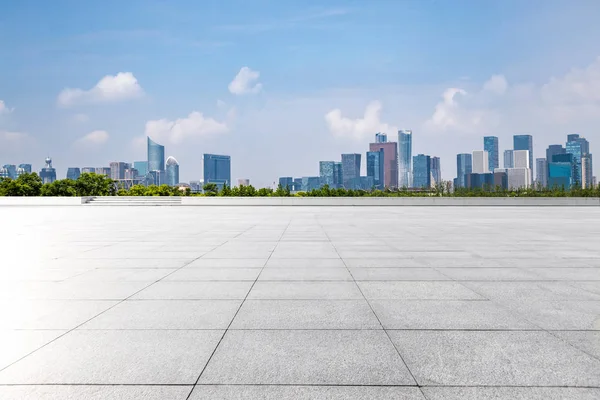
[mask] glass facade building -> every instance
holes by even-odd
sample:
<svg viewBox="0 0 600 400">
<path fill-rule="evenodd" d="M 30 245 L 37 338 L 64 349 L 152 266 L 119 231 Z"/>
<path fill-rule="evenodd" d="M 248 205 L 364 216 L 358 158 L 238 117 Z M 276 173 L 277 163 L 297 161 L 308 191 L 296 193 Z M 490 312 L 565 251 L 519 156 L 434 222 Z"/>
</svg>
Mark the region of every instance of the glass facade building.
<svg viewBox="0 0 600 400">
<path fill-rule="evenodd" d="M 547 187 L 548 183 L 548 164 L 546 158 L 536 158 L 536 186 Z"/>
<path fill-rule="evenodd" d="M 574 170 L 574 174 L 575 184 L 582 185 L 583 180 L 582 171 L 582 157 L 588 155 L 589 155 L 589 143 L 586 139 L 581 137 L 577 134 L 571 134 L 567 136 L 567 142 L 565 148 L 565 152 L 573 155 Z M 591 175 L 588 179 L 591 180 Z"/>
<path fill-rule="evenodd" d="M 413 187 L 418 188 L 431 188 L 431 163 L 430 156 L 422 154 L 413 157 Z"/>
<path fill-rule="evenodd" d="M 307 192 L 313 190 L 319 189 L 321 187 L 320 183 L 321 179 L 320 177 L 302 177 L 302 185 L 301 189 L 303 192 Z"/>
<path fill-rule="evenodd" d="M 343 172 L 342 163 L 340 162 L 335 162 L 334 165 L 334 183 L 337 189 L 343 186 Z"/>
<path fill-rule="evenodd" d="M 574 183 L 573 170 L 573 166 L 571 162 L 549 162 L 548 165 L 548 187 L 553 188 L 557 187 L 567 189 L 571 188 Z"/>
<path fill-rule="evenodd" d="M 361 154 L 355 153 L 350 154 L 341 154 L 342 162 L 342 172 L 343 186 L 347 189 L 358 189 L 360 186 L 360 176 L 361 158 Z"/>
<path fill-rule="evenodd" d="M 398 188 L 398 145 L 394 142 L 387 142 L 385 143 L 370 143 L 369 148 L 370 152 L 374 152 L 383 151 L 384 156 L 383 165 L 384 163 L 383 185 L 389 188 Z"/>
<path fill-rule="evenodd" d="M 381 149 L 380 151 L 370 151 L 366 153 L 366 162 L 367 176 L 372 178 L 374 187 L 380 190 L 384 188 L 383 182 L 384 172 L 384 153 Z"/>
<path fill-rule="evenodd" d="M 398 130 L 398 171 L 399 175 L 398 182 L 399 187 L 413 187 L 412 164 L 413 161 L 412 156 L 412 130 Z"/>
<path fill-rule="evenodd" d="M 302 178 L 295 178 L 294 181 L 294 185 L 293 190 L 296 191 L 301 191 L 302 189 Z"/>
<path fill-rule="evenodd" d="M 477 188 L 478 189 L 489 189 L 495 187 L 495 178 L 494 180 L 495 174 L 493 173 L 472 173 L 467 175 L 467 187 L 473 189 Z"/>
<path fill-rule="evenodd" d="M 68 167 L 66 178 L 72 180 L 77 180 L 81 174 L 80 168 L 76 167 L 70 167 L 69 169 Z"/>
<path fill-rule="evenodd" d="M 22 173 L 31 173 L 32 171 L 32 165 L 30 164 L 19 164 L 18 167 L 18 169 L 22 169 Z"/>
<path fill-rule="evenodd" d="M 431 172 L 431 185 L 434 186 L 440 184 L 441 184 L 441 167 L 440 158 L 438 157 L 431 157 L 430 160 L 431 164 L 430 168 Z"/>
<path fill-rule="evenodd" d="M 41 170 L 39 175 L 42 180 L 43 184 L 55 182 L 56 178 L 56 172 L 55 168 L 52 167 L 52 159 L 48 157 L 48 158 L 45 159 L 45 167 Z"/>
<path fill-rule="evenodd" d="M 120 180 L 125 179 L 125 171 L 129 166 L 130 165 L 124 162 L 111 162 L 110 165 L 110 175 L 111 179 L 116 180 Z"/>
<path fill-rule="evenodd" d="M 378 143 L 383 143 L 387 142 L 387 134 L 383 133 L 376 133 L 375 138 L 375 142 Z"/>
<path fill-rule="evenodd" d="M 498 137 L 494 136 L 484 136 L 484 150 L 488 152 L 489 171 L 492 172 L 497 168 L 499 168 L 499 156 Z"/>
<path fill-rule="evenodd" d="M 170 186 L 175 186 L 180 183 L 179 178 L 179 165 L 177 161 L 174 157 L 168 157 L 166 161 L 166 184 Z"/>
<path fill-rule="evenodd" d="M 513 150 L 529 150 L 529 167 L 531 170 L 531 177 L 530 181 L 533 181 L 534 162 L 533 151 L 533 140 L 531 135 L 513 135 Z"/>
<path fill-rule="evenodd" d="M 139 175 L 141 176 L 145 176 L 148 172 L 148 161 L 135 161 L 133 164 L 135 169 L 137 170 Z"/>
<path fill-rule="evenodd" d="M 147 147 L 148 167 L 148 171 L 164 171 L 165 167 L 165 155 L 164 146 L 161 145 L 153 141 L 148 136 L 147 141 Z"/>
<path fill-rule="evenodd" d="M 204 154 L 203 161 L 204 159 L 204 186 L 208 183 L 215 183 L 220 189 L 225 185 L 229 187 L 231 184 L 231 160 L 230 156 L 209 154 Z"/>
<path fill-rule="evenodd" d="M 335 181 L 336 181 L 335 176 L 335 166 L 334 168 L 335 162 L 333 161 L 319 161 L 319 170 L 320 174 L 321 186 L 327 185 L 331 188 L 336 188 Z"/>
<path fill-rule="evenodd" d="M 512 150 L 505 150 L 504 153 L 503 162 L 503 166 L 505 169 L 510 168 L 514 168 L 514 150 L 510 149 Z"/>
<path fill-rule="evenodd" d="M 472 173 L 472 155 L 467 153 L 463 153 L 461 154 L 457 154 L 457 178 L 455 184 L 456 187 L 467 187 L 466 175 Z"/>
<path fill-rule="evenodd" d="M 293 177 L 280 177 L 279 180 L 279 185 L 281 185 L 281 187 L 285 189 L 286 187 L 291 191 L 295 190 L 294 189 L 294 181 Z"/>
<path fill-rule="evenodd" d="M 7 175 L 7 177 L 13 179 L 14 181 L 17 177 L 17 166 L 12 164 L 6 164 L 2 166 L 5 171 L 5 175 Z"/>
</svg>

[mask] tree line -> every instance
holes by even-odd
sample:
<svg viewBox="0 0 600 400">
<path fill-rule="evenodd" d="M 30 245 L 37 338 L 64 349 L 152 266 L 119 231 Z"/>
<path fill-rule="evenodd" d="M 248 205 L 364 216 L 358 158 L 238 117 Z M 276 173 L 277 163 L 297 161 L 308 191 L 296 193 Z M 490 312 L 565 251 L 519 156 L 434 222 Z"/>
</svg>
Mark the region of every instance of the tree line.
<svg viewBox="0 0 600 400">
<path fill-rule="evenodd" d="M 225 186 L 220 189 L 215 183 L 208 183 L 204 185 L 204 193 L 192 193 L 190 188 L 171 187 L 167 185 L 134 185 L 128 189 L 120 187 L 118 183 L 106 176 L 93 173 L 82 173 L 77 180 L 64 179 L 44 184 L 39 176 L 35 173 L 24 173 L 14 180 L 9 178 L 0 178 L 0 196 L 57 196 L 64 197 L 77 196 L 81 197 L 92 196 L 212 196 L 235 197 L 288 197 L 292 196 L 301 197 L 428 197 L 432 196 L 447 197 L 600 197 L 600 186 L 593 188 L 583 188 L 579 187 L 567 188 L 560 187 L 546 188 L 539 186 L 532 188 L 507 190 L 500 187 L 468 188 L 456 188 L 452 190 L 446 182 L 429 189 L 386 189 L 358 190 L 339 188 L 332 188 L 327 185 L 320 188 L 304 192 L 292 193 L 289 187 L 284 187 L 280 185 L 275 189 L 269 188 L 255 188 L 251 185 L 232 187 Z"/>
</svg>

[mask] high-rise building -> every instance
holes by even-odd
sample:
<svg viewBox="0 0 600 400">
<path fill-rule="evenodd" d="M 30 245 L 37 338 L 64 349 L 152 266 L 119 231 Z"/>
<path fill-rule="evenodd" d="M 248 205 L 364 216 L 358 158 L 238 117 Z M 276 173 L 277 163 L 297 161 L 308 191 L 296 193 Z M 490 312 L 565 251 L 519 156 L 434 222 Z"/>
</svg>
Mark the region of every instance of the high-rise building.
<svg viewBox="0 0 600 400">
<path fill-rule="evenodd" d="M 398 145 L 394 142 L 386 142 L 384 143 L 371 143 L 369 146 L 369 151 L 374 152 L 383 151 L 384 157 L 384 163 L 383 186 L 391 188 L 398 188 Z"/>
<path fill-rule="evenodd" d="M 549 145 L 546 151 L 546 159 L 548 162 L 552 162 L 554 154 L 565 154 L 566 150 L 563 146 L 558 144 L 553 144 L 555 145 Z"/>
<path fill-rule="evenodd" d="M 161 145 L 151 140 L 150 137 L 147 137 L 147 147 L 148 167 L 148 171 L 165 171 L 165 157 L 164 146 Z"/>
<path fill-rule="evenodd" d="M 383 133 L 376 133 L 375 138 L 375 142 L 378 143 L 383 143 L 387 142 L 387 134 Z"/>
<path fill-rule="evenodd" d="M 431 185 L 434 186 L 441 184 L 441 167 L 440 158 L 438 157 L 430 157 L 430 161 Z"/>
<path fill-rule="evenodd" d="M 99 175 L 103 175 L 109 177 L 111 176 L 111 168 L 109 167 L 96 167 L 95 169 L 95 173 Z"/>
<path fill-rule="evenodd" d="M 560 187 L 567 189 L 571 188 L 575 183 L 575 171 L 573 154 L 567 153 L 561 153 L 552 155 L 552 162 L 548 163 L 548 184 L 549 188 Z"/>
<path fill-rule="evenodd" d="M 319 161 L 320 182 L 321 186 L 327 185 L 331 188 L 336 188 L 335 181 L 336 181 L 334 172 L 334 168 L 335 162 L 333 161 Z"/>
<path fill-rule="evenodd" d="M 398 187 L 413 187 L 412 165 L 413 161 L 412 154 L 412 130 L 398 130 L 398 166 L 399 174 Z"/>
<path fill-rule="evenodd" d="M 418 188 L 431 188 L 431 164 L 430 155 L 419 154 L 413 157 L 413 187 Z"/>
<path fill-rule="evenodd" d="M 94 167 L 84 167 L 81 169 L 81 173 L 94 173 L 96 172 L 96 168 Z"/>
<path fill-rule="evenodd" d="M 171 156 L 166 159 L 166 184 L 170 186 L 175 186 L 180 183 L 179 178 L 179 164 L 174 157 Z"/>
<path fill-rule="evenodd" d="M 7 174 L 9 178 L 15 180 L 17 177 L 17 166 L 12 164 L 7 164 L 3 165 L 4 170 L 5 169 Z"/>
<path fill-rule="evenodd" d="M 472 152 L 472 169 L 473 173 L 481 174 L 489 172 L 489 166 L 488 155 L 487 151 L 483 150 L 476 150 Z"/>
<path fill-rule="evenodd" d="M 487 189 L 495 187 L 494 181 L 495 173 L 486 172 L 488 173 L 475 173 L 467 174 L 467 187 L 473 189 Z"/>
<path fill-rule="evenodd" d="M 0 178 L 4 178 L 5 179 L 10 178 L 10 174 L 7 168 L 3 167 L 1 167 L 0 170 Z"/>
<path fill-rule="evenodd" d="M 341 188 L 343 185 L 343 171 L 342 162 L 335 162 L 333 166 L 334 176 L 334 186 L 337 188 Z"/>
<path fill-rule="evenodd" d="M 225 185 L 229 187 L 231 184 L 231 160 L 230 156 L 209 154 L 204 154 L 203 161 L 204 159 L 204 185 L 211 183 L 215 183 L 220 189 Z"/>
<path fill-rule="evenodd" d="M 148 161 L 134 161 L 133 165 L 136 170 L 137 170 L 139 175 L 141 176 L 145 176 L 148 172 Z"/>
<path fill-rule="evenodd" d="M 373 178 L 373 185 L 378 189 L 383 189 L 384 165 L 384 153 L 381 149 L 380 151 L 370 151 L 366 153 L 367 176 Z"/>
<path fill-rule="evenodd" d="M 544 188 L 548 186 L 548 163 L 546 158 L 536 158 L 536 184 Z"/>
<path fill-rule="evenodd" d="M 111 179 L 116 180 L 121 180 L 125 178 L 125 171 L 129 166 L 130 165 L 124 162 L 112 162 L 108 165 L 110 165 L 110 175 Z"/>
<path fill-rule="evenodd" d="M 533 140 L 531 135 L 513 135 L 513 150 L 529 150 L 529 168 L 531 169 L 531 173 L 530 181 L 534 180 L 533 179 L 533 171 L 534 173 L 533 166 Z"/>
<path fill-rule="evenodd" d="M 514 167 L 512 168 L 530 168 L 530 161 L 529 154 L 528 150 L 516 150 L 513 152 L 514 158 Z"/>
<path fill-rule="evenodd" d="M 308 192 L 312 190 L 316 190 L 320 188 L 321 187 L 320 182 L 320 177 L 302 177 L 302 186 L 301 190 L 304 192 Z"/>
<path fill-rule="evenodd" d="M 514 166 L 514 156 L 513 151 L 515 151 L 511 149 L 509 150 L 505 150 L 504 153 L 504 160 L 503 164 L 504 168 L 513 168 Z"/>
<path fill-rule="evenodd" d="M 472 155 L 467 153 L 463 153 L 461 154 L 457 154 L 457 178 L 455 182 L 455 187 L 467 187 L 466 176 L 472 172 Z"/>
<path fill-rule="evenodd" d="M 361 176 L 360 179 L 360 189 L 367 191 L 372 190 L 375 186 L 373 177 L 371 176 Z"/>
<path fill-rule="evenodd" d="M 76 167 L 69 167 L 67 171 L 66 178 L 72 180 L 77 180 L 81 174 L 80 168 Z"/>
<path fill-rule="evenodd" d="M 125 170 L 125 175 L 124 179 L 129 180 L 133 180 L 137 181 L 134 183 L 139 183 L 143 181 L 143 179 L 139 177 L 139 172 L 136 168 L 132 168 L 130 167 L 126 169 Z"/>
<path fill-rule="evenodd" d="M 22 172 L 20 173 L 31 173 L 32 171 L 32 165 L 30 164 L 19 164 L 18 169 L 22 169 Z"/>
<path fill-rule="evenodd" d="M 52 159 L 48 156 L 45 160 L 45 167 L 41 170 L 39 175 L 42 180 L 43 184 L 55 182 L 56 178 L 56 172 L 55 168 L 52 167 Z"/>
<path fill-rule="evenodd" d="M 361 158 L 361 154 L 355 153 L 341 155 L 342 163 L 342 172 L 343 186 L 347 189 L 358 189 L 360 186 L 360 176 Z"/>
<path fill-rule="evenodd" d="M 295 191 L 301 191 L 302 189 L 302 178 L 294 178 L 294 186 L 292 190 Z"/>
<path fill-rule="evenodd" d="M 510 189 L 518 189 L 527 188 L 531 186 L 530 173 L 531 175 L 530 168 L 524 168 L 518 167 L 520 168 L 511 168 L 507 169 L 508 187 Z"/>
<path fill-rule="evenodd" d="M 290 191 L 294 190 L 294 181 L 293 177 L 280 177 L 279 180 L 279 185 L 284 189 L 287 187 Z"/>
<path fill-rule="evenodd" d="M 575 184 L 582 185 L 583 180 L 582 171 L 582 157 L 589 154 L 589 142 L 584 138 L 577 134 L 571 134 L 567 136 L 567 142 L 565 147 L 566 153 L 573 154 L 573 158 L 575 173 L 574 171 L 575 177 Z M 590 181 L 591 175 L 588 178 Z"/>
<path fill-rule="evenodd" d="M 582 188 L 589 188 L 593 187 L 592 164 L 592 160 L 591 155 L 587 154 L 582 156 L 581 160 L 582 172 L 582 182 L 581 184 Z"/>
<path fill-rule="evenodd" d="M 484 136 L 484 150 L 488 152 L 489 171 L 492 172 L 497 168 L 499 168 L 499 156 L 498 137 L 494 136 Z"/>
</svg>

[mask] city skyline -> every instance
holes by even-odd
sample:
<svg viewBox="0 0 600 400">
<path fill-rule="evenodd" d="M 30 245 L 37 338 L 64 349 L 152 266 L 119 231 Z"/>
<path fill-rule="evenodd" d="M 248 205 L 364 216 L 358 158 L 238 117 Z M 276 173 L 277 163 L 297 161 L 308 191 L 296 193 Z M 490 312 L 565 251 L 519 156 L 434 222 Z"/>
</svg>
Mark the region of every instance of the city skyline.
<svg viewBox="0 0 600 400">
<path fill-rule="evenodd" d="M 509 1 L 484 5 L 474 0 L 459 4 L 420 2 L 386 2 L 366 5 L 351 1 L 255 3 L 221 2 L 206 13 L 201 4 L 134 0 L 124 3 L 108 0 L 100 7 L 59 0 L 30 7 L 23 2 L 8 2 L 0 18 L 0 34 L 11 39 L 0 44 L 0 51 L 12 57 L 0 66 L 0 161 L 5 164 L 33 163 L 37 172 L 50 155 L 60 178 L 69 167 L 108 166 L 110 162 L 144 159 L 146 135 L 167 147 L 180 164 L 182 182 L 202 178 L 202 162 L 197 153 L 227 154 L 232 157 L 232 178 L 248 177 L 255 186 L 270 186 L 279 175 L 312 176 L 319 174 L 317 161 L 337 159 L 339 154 L 363 150 L 377 132 L 387 133 L 389 141 L 396 141 L 398 129 L 412 129 L 413 154 L 437 155 L 442 161 L 442 179 L 454 179 L 453 162 L 455 155 L 480 148 L 481 136 L 497 136 L 502 150 L 508 148 L 514 134 L 534 135 L 533 158 L 544 154 L 547 144 L 562 143 L 565 134 L 577 133 L 599 144 L 600 102 L 597 95 L 600 61 L 595 38 L 600 32 L 594 17 L 600 10 L 599 2 L 583 0 L 574 5 L 565 1 Z M 572 29 L 558 33 L 555 20 Z M 101 11 L 105 18 L 92 25 L 88 23 Z M 35 25 L 35 29 L 22 33 L 23 25 Z M 397 24 L 397 15 L 406 16 L 404 24 Z M 598 177 L 600 165 L 596 163 L 593 174 Z"/>
</svg>

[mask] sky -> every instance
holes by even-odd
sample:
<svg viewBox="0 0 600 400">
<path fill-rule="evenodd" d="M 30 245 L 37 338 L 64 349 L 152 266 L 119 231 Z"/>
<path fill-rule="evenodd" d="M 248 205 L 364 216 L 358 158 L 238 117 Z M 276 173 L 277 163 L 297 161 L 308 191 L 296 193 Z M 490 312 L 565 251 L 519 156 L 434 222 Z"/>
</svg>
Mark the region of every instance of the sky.
<svg viewBox="0 0 600 400">
<path fill-rule="evenodd" d="M 342 153 L 365 153 L 376 132 L 387 132 L 389 140 L 397 141 L 397 129 L 413 130 L 413 153 L 441 157 L 442 179 L 449 180 L 456 176 L 456 154 L 483 149 L 483 135 L 499 136 L 500 153 L 512 147 L 512 134 L 533 134 L 534 157 L 544 157 L 547 145 L 565 143 L 567 134 L 578 133 L 590 140 L 591 152 L 599 154 L 593 169 L 600 176 L 600 2 L 596 0 L 453 0 L 372 0 L 368 1 L 264 0 L 87 0 L 0 0 L 0 164 L 30 163 L 39 171 L 46 156 L 51 156 L 60 179 L 69 167 L 106 166 L 112 161 L 146 160 L 146 135 L 166 146 L 165 154 L 179 160 L 181 182 L 202 179 L 202 153 L 228 154 L 232 156 L 232 179 L 247 178 L 256 186 L 270 186 L 281 176 L 317 176 L 319 160 L 339 160 Z"/>
</svg>

